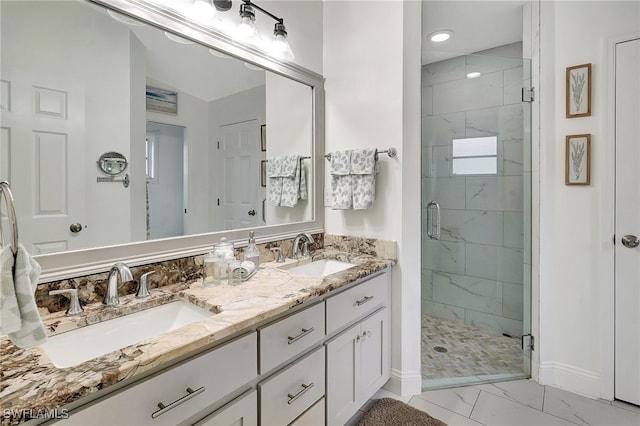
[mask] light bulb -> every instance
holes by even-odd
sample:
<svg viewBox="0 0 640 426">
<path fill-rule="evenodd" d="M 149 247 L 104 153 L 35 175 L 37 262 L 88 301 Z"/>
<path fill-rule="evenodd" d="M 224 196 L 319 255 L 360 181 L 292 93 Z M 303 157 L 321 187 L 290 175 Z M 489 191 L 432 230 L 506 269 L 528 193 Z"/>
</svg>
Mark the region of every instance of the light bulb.
<svg viewBox="0 0 640 426">
<path fill-rule="evenodd" d="M 236 33 L 236 37 L 239 39 L 246 40 L 252 38 L 256 33 L 256 29 L 255 25 L 253 21 L 250 17 L 246 16 L 241 18 L 241 21 L 237 28 Z"/>
<path fill-rule="evenodd" d="M 188 11 L 188 18 L 194 21 L 205 24 L 209 23 L 213 23 L 218 17 L 218 13 L 209 0 L 195 0 Z"/>
<path fill-rule="evenodd" d="M 271 45 L 270 54 L 275 57 L 288 61 L 294 60 L 294 55 L 292 50 L 286 38 L 286 36 L 282 35 L 276 35 Z"/>
<path fill-rule="evenodd" d="M 274 34 L 274 38 L 271 45 L 269 49 L 269 54 L 272 56 L 283 60 L 290 61 L 294 59 L 294 55 L 292 50 L 288 42 L 286 29 L 282 21 L 275 24 Z"/>
</svg>

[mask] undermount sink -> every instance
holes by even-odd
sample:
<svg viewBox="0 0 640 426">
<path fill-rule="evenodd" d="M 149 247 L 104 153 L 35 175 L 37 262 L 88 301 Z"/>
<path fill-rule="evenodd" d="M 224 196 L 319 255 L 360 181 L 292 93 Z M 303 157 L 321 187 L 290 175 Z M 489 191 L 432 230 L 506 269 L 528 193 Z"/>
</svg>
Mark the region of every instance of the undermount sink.
<svg viewBox="0 0 640 426">
<path fill-rule="evenodd" d="M 317 277 L 323 277 L 352 267 L 356 265 L 350 263 L 331 259 L 323 259 L 291 268 L 288 271 L 295 274 Z"/>
<path fill-rule="evenodd" d="M 50 337 L 41 347 L 56 367 L 61 368 L 71 367 L 105 354 L 162 334 L 189 324 L 211 317 L 214 313 L 184 301 L 176 301 L 170 303 L 76 329 Z"/>
</svg>

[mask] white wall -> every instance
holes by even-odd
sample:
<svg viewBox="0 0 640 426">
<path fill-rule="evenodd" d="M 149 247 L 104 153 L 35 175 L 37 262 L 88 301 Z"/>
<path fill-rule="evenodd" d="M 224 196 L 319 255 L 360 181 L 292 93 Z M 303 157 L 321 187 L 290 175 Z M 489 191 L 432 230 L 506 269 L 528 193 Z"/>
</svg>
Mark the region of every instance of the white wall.
<svg viewBox="0 0 640 426">
<path fill-rule="evenodd" d="M 310 157 L 312 153 L 313 129 L 312 91 L 310 87 L 271 72 L 266 72 L 266 127 L 268 136 L 267 149 L 267 158 L 288 155 L 297 155 Z M 311 219 L 313 214 L 313 191 L 308 191 L 308 199 L 300 200 L 293 208 L 287 207 L 275 206 L 265 203 L 267 225 L 298 222 Z M 305 174 L 308 188 L 312 188 L 313 183 L 311 169 L 313 162 L 309 159 L 302 159 L 301 165 Z"/>
<path fill-rule="evenodd" d="M 376 183 L 376 201 L 373 209 L 362 211 L 335 211 L 325 208 L 325 228 L 327 233 L 393 240 L 398 241 L 399 261 L 393 270 L 392 355 L 392 380 L 389 387 L 400 394 L 412 394 L 420 391 L 420 114 L 420 2 L 383 1 L 365 2 L 355 1 L 329 1 L 324 3 L 323 69 L 326 79 L 325 138 L 326 152 L 351 148 L 377 148 L 382 150 L 394 145 L 398 150 L 398 157 L 394 159 L 380 155 L 381 166 Z M 325 188 L 330 186 L 325 176 Z"/>
<path fill-rule="evenodd" d="M 609 110 L 612 100 L 607 79 L 610 69 L 607 54 L 607 39 L 638 32 L 640 28 L 640 3 L 631 1 L 541 1 L 540 56 L 541 69 L 539 93 L 540 99 L 540 331 L 539 341 L 540 361 L 540 383 L 556 385 L 575 392 L 606 399 L 613 398 L 613 200 L 613 142 L 610 137 Z M 592 62 L 592 116 L 568 119 L 565 115 L 565 67 Z M 582 187 L 564 186 L 565 135 L 591 132 L 592 144 L 591 185 Z"/>
<path fill-rule="evenodd" d="M 187 177 L 187 209 L 188 213 L 185 234 L 193 234 L 209 232 L 209 164 L 208 160 L 209 144 L 208 103 L 186 93 L 178 91 L 178 114 L 176 115 L 147 111 L 147 121 L 185 127 L 184 137 L 187 147 L 187 159 L 184 172 Z M 156 87 L 168 90 L 177 90 L 153 79 L 147 79 L 147 84 Z"/>
</svg>

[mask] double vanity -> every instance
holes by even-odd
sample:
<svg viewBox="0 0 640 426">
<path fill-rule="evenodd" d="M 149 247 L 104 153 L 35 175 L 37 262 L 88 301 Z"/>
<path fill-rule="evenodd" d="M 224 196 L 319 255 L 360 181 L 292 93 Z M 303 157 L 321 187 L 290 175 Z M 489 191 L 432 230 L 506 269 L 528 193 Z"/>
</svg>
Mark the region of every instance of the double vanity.
<svg viewBox="0 0 640 426">
<path fill-rule="evenodd" d="M 390 289 L 392 259 L 326 249 L 309 259 L 265 263 L 251 279 L 239 285 L 204 286 L 201 281 L 174 284 L 152 289 L 150 297 L 139 299 L 132 295 L 122 296 L 118 306 L 86 305 L 82 314 L 73 317 L 58 312 L 43 318 L 52 336 L 44 346 L 20 350 L 4 339 L 2 345 L 4 361 L 0 404 L 5 411 L 1 424 L 17 424 L 25 421 L 24 409 L 39 423 L 56 416 L 69 425 L 164 424 L 236 424 L 287 425 L 344 424 L 390 377 Z"/>
</svg>

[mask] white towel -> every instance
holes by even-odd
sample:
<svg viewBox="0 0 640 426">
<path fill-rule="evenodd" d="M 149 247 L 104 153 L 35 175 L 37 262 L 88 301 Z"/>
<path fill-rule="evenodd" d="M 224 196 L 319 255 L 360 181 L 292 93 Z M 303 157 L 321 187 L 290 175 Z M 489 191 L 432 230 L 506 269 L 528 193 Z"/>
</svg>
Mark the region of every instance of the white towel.
<svg viewBox="0 0 640 426">
<path fill-rule="evenodd" d="M 368 209 L 374 206 L 375 194 L 375 172 L 376 166 L 375 149 L 358 149 L 351 152 L 351 174 L 352 182 L 353 210 L 359 210 Z"/>
<path fill-rule="evenodd" d="M 351 169 L 351 150 L 345 150 L 330 153 L 330 169 L 331 177 L 332 199 L 332 209 L 352 209 L 352 188 L 350 171 Z"/>
<path fill-rule="evenodd" d="M 0 334 L 7 334 L 10 339 L 16 346 L 24 348 L 41 344 L 46 341 L 46 332 L 38 312 L 35 302 L 34 295 L 41 268 L 20 243 L 15 259 L 10 247 L 3 248 L 0 252 Z"/>
<path fill-rule="evenodd" d="M 275 157 L 268 160 L 267 165 L 267 177 L 268 179 L 267 186 L 268 203 L 273 206 L 279 206 L 282 198 L 282 187 L 283 183 L 282 174 L 282 157 Z"/>
</svg>

